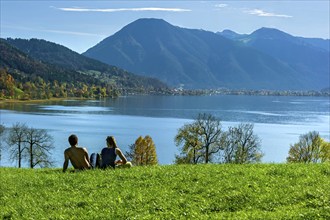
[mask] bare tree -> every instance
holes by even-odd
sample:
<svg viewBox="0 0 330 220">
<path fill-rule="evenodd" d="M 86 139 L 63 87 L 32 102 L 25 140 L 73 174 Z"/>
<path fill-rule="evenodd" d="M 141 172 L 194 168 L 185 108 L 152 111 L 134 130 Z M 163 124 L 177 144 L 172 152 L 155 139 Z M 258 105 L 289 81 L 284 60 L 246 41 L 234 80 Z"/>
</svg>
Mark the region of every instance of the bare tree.
<svg viewBox="0 0 330 220">
<path fill-rule="evenodd" d="M 128 151 L 125 151 L 126 158 L 128 161 L 132 161 L 134 159 L 134 155 L 135 143 L 128 146 L 128 149 L 129 147 Z"/>
<path fill-rule="evenodd" d="M 203 162 L 208 163 L 212 161 L 212 157 L 221 150 L 224 138 L 221 123 L 219 119 L 210 114 L 202 113 L 197 116 L 197 117 L 193 123 L 186 125 L 179 129 L 179 131 L 175 138 L 177 146 L 183 142 L 183 146 L 181 150 L 181 155 L 176 157 L 176 163 L 198 163 Z"/>
<path fill-rule="evenodd" d="M 261 142 L 257 135 L 255 135 L 253 131 L 254 125 L 249 123 L 242 123 L 235 127 L 229 127 L 229 129 L 226 133 L 226 139 L 224 147 L 222 152 L 223 154 L 223 163 L 235 163 L 239 164 L 255 162 L 260 162 L 261 158 L 263 155 L 260 150 L 261 146 Z"/>
<path fill-rule="evenodd" d="M 17 123 L 12 126 L 12 127 L 9 131 L 7 142 L 7 143 L 9 147 L 10 159 L 18 162 L 18 167 L 21 168 L 22 164 L 23 157 L 23 153 L 25 149 L 25 141 L 27 129 L 28 129 L 26 125 L 25 124 Z"/>
<path fill-rule="evenodd" d="M 2 153 L 3 145 L 2 140 L 4 140 L 4 138 L 5 126 L 1 124 L 0 125 L 0 162 L 2 157 Z"/>
<path fill-rule="evenodd" d="M 224 136 L 223 137 L 224 132 L 222 130 L 222 126 L 220 120 L 210 114 L 202 113 L 203 114 L 199 114 L 196 120 L 196 124 L 198 128 L 198 132 L 200 139 L 202 152 L 204 153 L 205 157 L 205 163 L 211 162 L 210 161 L 212 156 L 220 151 L 221 149 L 222 144 Z"/>
<path fill-rule="evenodd" d="M 41 167 L 48 167 L 53 166 L 53 161 L 51 160 L 50 153 L 54 148 L 53 145 L 53 140 L 52 136 L 49 135 L 46 130 L 42 129 L 29 128 L 26 133 L 26 139 L 28 156 L 27 154 L 30 166 L 30 168 L 33 168 L 38 165 Z"/>
<path fill-rule="evenodd" d="M 10 159 L 18 162 L 18 167 L 21 168 L 23 159 L 29 161 L 29 167 L 33 168 L 37 165 L 41 167 L 48 167 L 53 165 L 53 161 L 52 161 L 50 156 L 50 152 L 53 148 L 53 138 L 48 134 L 46 130 L 41 129 L 29 128 L 24 124 L 17 123 L 12 126 L 13 127 L 9 130 L 9 134 L 7 139 L 7 143 L 9 147 Z"/>
</svg>

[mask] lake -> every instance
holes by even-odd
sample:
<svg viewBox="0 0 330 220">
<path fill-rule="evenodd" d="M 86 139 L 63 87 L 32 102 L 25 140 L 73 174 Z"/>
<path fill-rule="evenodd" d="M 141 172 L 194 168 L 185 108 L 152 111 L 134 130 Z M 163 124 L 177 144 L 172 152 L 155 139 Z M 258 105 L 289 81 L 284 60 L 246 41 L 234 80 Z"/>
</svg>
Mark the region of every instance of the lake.
<svg viewBox="0 0 330 220">
<path fill-rule="evenodd" d="M 330 117 L 329 113 L 330 103 L 329 97 L 296 97 L 274 96 L 247 96 L 216 95 L 212 96 L 128 96 L 115 99 L 95 100 L 79 100 L 49 101 L 34 103 L 0 103 L 0 123 L 10 128 L 16 122 L 26 123 L 30 127 L 45 129 L 53 136 L 55 149 L 52 156 L 56 163 L 56 167 L 61 167 L 63 163 L 63 150 L 69 146 L 67 139 L 69 135 L 76 134 L 79 139 L 78 144 L 87 148 L 89 153 L 100 152 L 105 145 L 106 136 L 111 135 L 115 136 L 119 147 L 124 151 L 140 136 L 150 135 L 155 143 L 158 157 L 160 164 L 172 164 L 178 149 L 175 145 L 174 138 L 179 128 L 185 124 L 192 122 L 198 113 L 209 113 L 220 118 L 225 131 L 230 126 L 234 126 L 242 122 L 254 123 L 254 131 L 261 139 L 262 150 L 265 155 L 261 161 L 265 163 L 281 163 L 286 161 L 290 145 L 298 142 L 299 135 L 316 130 L 325 140 L 329 141 L 330 135 Z M 8 155 L 4 149 L 0 166 L 18 166 L 8 160 Z"/>
</svg>

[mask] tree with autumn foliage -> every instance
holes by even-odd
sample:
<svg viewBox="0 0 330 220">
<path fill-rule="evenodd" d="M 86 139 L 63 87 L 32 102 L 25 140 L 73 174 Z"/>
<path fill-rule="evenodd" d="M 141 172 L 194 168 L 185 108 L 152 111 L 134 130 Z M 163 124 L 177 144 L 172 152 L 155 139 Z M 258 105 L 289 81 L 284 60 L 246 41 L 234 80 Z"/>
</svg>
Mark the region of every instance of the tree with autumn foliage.
<svg viewBox="0 0 330 220">
<path fill-rule="evenodd" d="M 330 162 L 330 143 L 325 141 L 324 139 L 320 137 L 319 133 L 315 131 L 313 131 L 302 135 L 299 137 L 299 141 L 293 145 L 292 144 L 289 151 L 289 155 L 287 158 L 287 162 L 292 163 L 317 163 Z"/>
<path fill-rule="evenodd" d="M 14 79 L 8 72 L 7 74 L 7 70 L 1 68 L 0 71 L 0 98 L 16 98 L 15 94 L 16 92 L 15 80 Z"/>
<path fill-rule="evenodd" d="M 178 164 L 196 164 L 202 162 L 204 155 L 201 151 L 202 145 L 202 143 L 198 135 L 199 129 L 200 128 L 194 125 L 196 124 L 187 124 L 183 126 L 183 127 L 179 129 L 178 133 L 175 137 L 175 142 L 177 146 L 184 145 L 181 147 L 181 151 L 180 155 L 175 155 L 175 163 Z"/>
<path fill-rule="evenodd" d="M 130 152 L 127 153 L 127 155 L 130 155 L 130 159 L 132 159 L 132 163 L 135 165 L 139 166 L 150 165 L 157 165 L 158 163 L 156 148 L 152 138 L 148 135 L 143 138 L 141 135 L 137 140 L 136 140 L 134 144 L 130 146 Z"/>
</svg>

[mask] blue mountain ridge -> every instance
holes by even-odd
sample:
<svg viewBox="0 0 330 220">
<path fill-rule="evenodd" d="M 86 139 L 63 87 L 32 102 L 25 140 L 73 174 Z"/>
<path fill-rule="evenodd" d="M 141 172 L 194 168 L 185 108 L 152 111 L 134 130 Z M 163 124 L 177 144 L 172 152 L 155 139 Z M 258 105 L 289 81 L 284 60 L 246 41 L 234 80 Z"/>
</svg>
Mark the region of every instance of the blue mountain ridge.
<svg viewBox="0 0 330 220">
<path fill-rule="evenodd" d="M 232 89 L 262 89 L 285 90 L 318 90 L 329 87 L 329 51 L 326 46 L 330 40 L 312 39 L 292 36 L 276 29 L 262 28 L 250 34 L 241 35 L 229 30 L 222 32 L 214 33 L 209 31 L 177 27 L 161 19 L 139 19 L 129 24 L 113 35 L 108 37 L 93 47 L 87 50 L 83 55 L 127 70 L 134 73 L 159 79 L 172 86 L 184 85 L 184 87 L 196 89 L 225 87 Z"/>
</svg>

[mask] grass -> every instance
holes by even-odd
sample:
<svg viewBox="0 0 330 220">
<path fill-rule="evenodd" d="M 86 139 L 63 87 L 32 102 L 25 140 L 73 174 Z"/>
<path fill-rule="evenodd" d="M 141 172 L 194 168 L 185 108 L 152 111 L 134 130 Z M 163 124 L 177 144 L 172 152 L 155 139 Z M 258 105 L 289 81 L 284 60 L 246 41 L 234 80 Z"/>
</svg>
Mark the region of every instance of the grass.
<svg viewBox="0 0 330 220">
<path fill-rule="evenodd" d="M 0 202 L 1 218 L 6 219 L 305 219 L 330 219 L 330 164 L 257 164 L 253 165 L 176 165 L 145 167 L 135 167 L 131 169 L 101 170 L 92 170 L 76 173 L 62 173 L 60 169 L 34 169 L 0 168 L 1 176 Z"/>
</svg>

